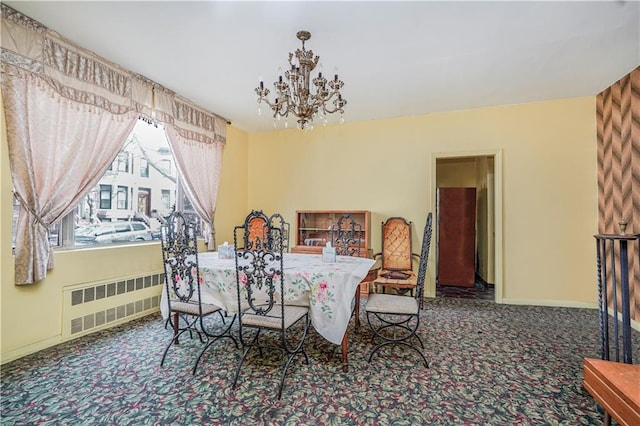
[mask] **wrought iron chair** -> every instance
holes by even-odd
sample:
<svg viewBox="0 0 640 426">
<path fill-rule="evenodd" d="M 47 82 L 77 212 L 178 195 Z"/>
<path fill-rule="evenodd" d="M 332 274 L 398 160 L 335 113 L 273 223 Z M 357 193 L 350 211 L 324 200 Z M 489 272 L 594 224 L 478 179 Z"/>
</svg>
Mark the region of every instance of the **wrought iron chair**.
<svg viewBox="0 0 640 426">
<path fill-rule="evenodd" d="M 273 347 L 282 351 L 286 359 L 282 371 L 278 391 L 278 399 L 281 398 L 286 373 L 296 355 L 301 354 L 304 358 L 305 364 L 309 364 L 308 357 L 303 346 L 310 324 L 309 307 L 285 305 L 284 294 L 284 270 L 282 245 L 265 243 L 257 238 L 255 245 L 236 251 L 236 277 L 238 297 L 239 327 L 239 334 L 243 352 L 235 373 L 233 384 L 235 389 L 243 365 L 251 348 L 257 348 L 262 356 L 264 347 Z M 246 220 L 244 225 L 234 228 L 234 244 L 238 242 L 238 238 L 245 234 L 250 223 Z M 282 238 L 280 228 L 269 228 L 268 233 L 276 238 Z M 277 340 L 267 338 L 263 333 L 275 333 Z"/>
<path fill-rule="evenodd" d="M 373 355 L 385 346 L 400 345 L 410 348 L 419 354 L 428 369 L 428 363 L 422 351 L 425 347 L 417 334 L 420 322 L 420 311 L 422 307 L 424 286 L 432 232 L 432 213 L 429 212 L 425 227 L 418 271 L 416 293 L 415 297 L 410 296 L 372 293 L 369 297 L 365 308 L 369 325 L 373 332 L 372 343 L 377 339 L 383 340 L 373 348 L 368 357 L 368 362 L 371 362 Z M 420 347 L 413 342 L 415 338 Z"/>
<path fill-rule="evenodd" d="M 227 324 L 220 307 L 202 302 L 201 297 L 198 261 L 197 242 L 193 224 L 189 223 L 183 214 L 179 212 L 173 212 L 169 217 L 166 223 L 161 226 L 161 244 L 165 273 L 165 282 L 169 315 L 174 334 L 163 354 L 161 362 L 162 367 L 171 345 L 179 344 L 179 337 L 187 332 L 192 338 L 195 331 L 201 342 L 206 343 L 195 363 L 191 373 L 195 374 L 198 365 L 204 353 L 212 344 L 221 339 L 228 338 L 232 340 L 237 349 L 239 347 L 237 341 L 230 331 L 236 315 Z M 214 324 L 213 320 L 208 320 L 205 325 L 205 318 L 219 312 L 222 324 Z"/>
<path fill-rule="evenodd" d="M 242 238 L 243 246 L 246 249 L 250 249 L 258 244 L 264 246 L 266 241 L 270 238 L 268 230 L 269 230 L 269 217 L 261 210 L 253 210 L 245 217 L 245 226 Z"/>
<path fill-rule="evenodd" d="M 360 252 L 362 233 L 362 226 L 356 222 L 350 214 L 343 214 L 336 223 L 332 224 L 330 228 L 331 238 L 331 243 L 336 249 L 336 255 L 353 256 L 360 256 Z"/>
<path fill-rule="evenodd" d="M 271 236 L 272 243 L 277 245 L 273 247 L 277 251 L 279 246 L 276 244 L 281 244 L 284 252 L 289 252 L 289 246 L 290 224 L 286 222 L 283 216 L 279 213 L 275 213 L 269 217 L 269 224 L 272 229 L 276 228 L 280 229 L 280 238 L 276 238 L 277 236 L 273 234 Z"/>
<path fill-rule="evenodd" d="M 336 255 L 351 256 L 360 256 L 360 252 L 362 233 L 362 226 L 356 222 L 350 214 L 343 214 L 336 223 L 332 224 L 330 228 L 331 243 L 336 249 Z M 352 314 L 355 318 L 355 325 L 358 329 L 360 325 L 359 317 L 360 313 L 359 297 L 357 297 L 352 308 Z M 360 292 L 360 286 L 358 286 L 356 292 Z"/>
<path fill-rule="evenodd" d="M 391 217 L 382 223 L 382 252 L 373 256 L 381 258 L 381 268 L 375 281 L 373 286 L 376 293 L 381 288 L 384 294 L 387 288 L 394 288 L 400 295 L 409 291 L 413 296 L 413 292 L 417 284 L 417 277 L 413 270 L 413 263 L 414 259 L 419 259 L 419 255 L 412 252 L 412 223 L 401 217 Z"/>
</svg>

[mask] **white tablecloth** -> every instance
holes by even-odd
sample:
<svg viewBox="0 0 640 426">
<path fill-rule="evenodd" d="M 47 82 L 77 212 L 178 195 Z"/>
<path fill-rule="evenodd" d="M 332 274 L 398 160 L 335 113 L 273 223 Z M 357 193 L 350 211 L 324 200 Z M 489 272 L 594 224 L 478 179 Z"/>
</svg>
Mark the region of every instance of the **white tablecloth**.
<svg viewBox="0 0 640 426">
<path fill-rule="evenodd" d="M 285 253 L 283 258 L 284 274 L 285 300 L 293 304 L 303 304 L 310 307 L 311 321 L 316 330 L 325 338 L 335 344 L 340 344 L 348 325 L 351 315 L 351 306 L 356 289 L 375 261 L 371 259 L 356 257 L 338 256 L 335 263 L 322 262 L 322 255 Z M 232 314 L 238 311 L 236 284 L 235 259 L 219 259 L 217 251 L 199 254 L 199 264 L 200 276 L 203 283 L 201 290 L 203 302 L 215 304 Z M 161 311 L 164 318 L 168 316 L 165 285 L 162 296 Z"/>
</svg>

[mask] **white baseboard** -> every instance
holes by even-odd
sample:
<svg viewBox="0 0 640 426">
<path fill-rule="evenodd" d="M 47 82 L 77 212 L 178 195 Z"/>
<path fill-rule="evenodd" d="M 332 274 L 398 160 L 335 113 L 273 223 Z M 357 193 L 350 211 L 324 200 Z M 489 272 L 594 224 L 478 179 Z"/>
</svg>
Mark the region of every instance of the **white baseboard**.
<svg viewBox="0 0 640 426">
<path fill-rule="evenodd" d="M 594 309 L 598 308 L 597 302 L 581 302 L 577 301 L 557 300 L 549 300 L 547 299 L 541 300 L 523 299 L 503 298 L 501 304 L 524 305 L 542 306 L 557 307 L 582 308 Z"/>
<path fill-rule="evenodd" d="M 45 349 L 56 345 L 62 342 L 62 336 L 58 335 L 41 341 L 18 348 L 1 354 L 0 364 L 4 364 L 17 359 L 25 356 Z"/>
</svg>

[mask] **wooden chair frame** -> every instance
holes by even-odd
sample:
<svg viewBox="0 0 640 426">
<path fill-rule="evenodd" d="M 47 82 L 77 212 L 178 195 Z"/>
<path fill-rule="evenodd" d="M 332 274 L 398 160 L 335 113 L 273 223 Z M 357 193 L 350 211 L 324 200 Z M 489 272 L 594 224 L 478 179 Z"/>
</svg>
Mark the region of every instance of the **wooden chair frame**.
<svg viewBox="0 0 640 426">
<path fill-rule="evenodd" d="M 373 256 L 381 258 L 381 269 L 374 283 L 374 291 L 378 292 L 380 288 L 384 294 L 388 288 L 393 288 L 399 293 L 403 293 L 409 291 L 412 296 L 417 284 L 417 277 L 413 270 L 413 262 L 420 259 L 419 255 L 412 252 L 412 221 L 407 221 L 404 217 L 389 217 L 381 226 L 382 246 L 382 252 Z"/>
</svg>

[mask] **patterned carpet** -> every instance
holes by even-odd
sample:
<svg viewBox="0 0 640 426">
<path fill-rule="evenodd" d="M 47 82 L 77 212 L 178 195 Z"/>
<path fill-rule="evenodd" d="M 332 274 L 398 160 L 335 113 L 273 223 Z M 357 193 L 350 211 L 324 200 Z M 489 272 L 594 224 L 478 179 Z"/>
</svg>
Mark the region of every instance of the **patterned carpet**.
<svg viewBox="0 0 640 426">
<path fill-rule="evenodd" d="M 158 315 L 153 315 L 33 354 L 2 366 L 1 425 L 239 425 L 243 424 L 404 425 L 430 424 L 453 425 L 602 425 L 602 413 L 582 386 L 582 357 L 599 357 L 597 310 L 544 307 L 498 305 L 488 301 L 439 298 L 426 301 L 422 316 L 421 333 L 431 368 L 422 367 L 416 354 L 402 349 L 384 350 L 367 363 L 371 334 L 365 322 L 358 333 L 350 326 L 350 372 L 341 372 L 340 349 L 312 331 L 305 342 L 311 364 L 294 363 L 287 377 L 281 401 L 276 398 L 281 362 L 278 355 L 248 358 L 235 390 L 230 386 L 239 353 L 229 342 L 209 348 L 195 376 L 190 375 L 201 342 L 183 338 L 181 346 L 171 349 L 163 369 L 159 365 L 161 354 L 171 335 Z M 639 362 L 640 336 L 634 331 L 634 362 Z"/>
</svg>

